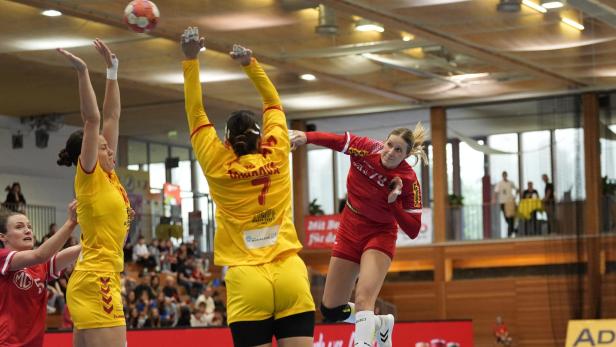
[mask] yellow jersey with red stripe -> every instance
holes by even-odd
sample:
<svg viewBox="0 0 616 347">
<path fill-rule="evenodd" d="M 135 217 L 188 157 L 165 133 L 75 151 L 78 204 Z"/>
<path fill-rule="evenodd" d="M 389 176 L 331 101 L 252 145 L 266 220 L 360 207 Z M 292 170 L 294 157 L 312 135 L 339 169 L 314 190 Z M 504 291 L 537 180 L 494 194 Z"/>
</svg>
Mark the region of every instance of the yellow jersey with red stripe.
<svg viewBox="0 0 616 347">
<path fill-rule="evenodd" d="M 185 102 L 193 149 L 207 179 L 212 197 L 216 205 L 216 231 L 214 245 L 214 256 L 216 265 L 257 265 L 271 262 L 283 254 L 296 253 L 302 248 L 292 220 L 290 166 L 289 160 L 290 144 L 286 121 L 277 92 L 262 68 L 254 58 L 249 66 L 243 67 L 246 73 L 262 96 L 264 108 L 261 153 L 237 157 L 231 148 L 224 145 L 218 137 L 204 110 L 199 75 L 199 60 L 188 60 L 183 62 L 185 85 Z"/>
<path fill-rule="evenodd" d="M 106 173 L 97 162 L 94 169 L 90 174 L 84 171 L 79 161 L 74 186 L 78 203 L 77 208 L 78 219 L 81 230 L 81 242 L 82 250 L 74 269 L 82 271 L 119 272 L 123 271 L 123 247 L 129 227 L 130 219 L 130 204 L 126 193 L 114 171 Z"/>
</svg>

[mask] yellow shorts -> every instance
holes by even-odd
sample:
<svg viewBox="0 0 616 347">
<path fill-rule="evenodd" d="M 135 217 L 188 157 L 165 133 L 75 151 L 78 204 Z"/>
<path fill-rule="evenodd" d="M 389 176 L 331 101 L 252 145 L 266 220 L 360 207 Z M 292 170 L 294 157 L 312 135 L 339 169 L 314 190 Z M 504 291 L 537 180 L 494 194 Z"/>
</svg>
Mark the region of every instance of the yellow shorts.
<svg viewBox="0 0 616 347">
<path fill-rule="evenodd" d="M 102 328 L 120 326 L 126 326 L 121 295 L 120 274 L 115 272 L 104 272 L 74 271 L 70 277 L 67 289 L 67 303 L 75 328 L 80 329 Z"/>
<path fill-rule="evenodd" d="M 228 323 L 243 321 L 254 321 L 263 320 L 273 317 L 277 319 L 297 314 L 315 310 L 314 301 L 311 294 L 306 265 L 298 255 L 293 255 L 265 264 L 253 266 L 236 266 L 230 267 L 225 277 L 227 292 L 227 307 Z"/>
</svg>

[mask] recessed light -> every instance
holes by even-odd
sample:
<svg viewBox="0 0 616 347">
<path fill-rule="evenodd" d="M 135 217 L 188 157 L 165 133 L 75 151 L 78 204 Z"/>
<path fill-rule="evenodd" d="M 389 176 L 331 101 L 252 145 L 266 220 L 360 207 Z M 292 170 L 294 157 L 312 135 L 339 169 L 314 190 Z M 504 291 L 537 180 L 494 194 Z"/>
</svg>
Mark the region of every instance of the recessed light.
<svg viewBox="0 0 616 347">
<path fill-rule="evenodd" d="M 546 9 L 554 9 L 563 7 L 564 5 L 563 1 L 553 0 L 545 0 L 541 2 L 541 6 L 545 8 Z"/>
<path fill-rule="evenodd" d="M 540 5 L 532 1 L 528 0 L 523 0 L 522 3 L 523 4 L 528 7 L 532 9 L 541 13 L 546 13 L 547 11 L 547 9 Z"/>
<path fill-rule="evenodd" d="M 304 74 L 300 75 L 300 78 L 307 81 L 312 81 L 316 80 L 316 76 L 312 74 Z"/>
<path fill-rule="evenodd" d="M 374 22 L 369 21 L 362 19 L 355 24 L 355 29 L 356 31 L 365 32 L 371 31 L 380 32 L 380 33 L 384 32 L 384 28 L 381 24 Z"/>
<path fill-rule="evenodd" d="M 203 47 L 199 50 L 202 52 L 206 51 L 206 49 L 207 48 Z"/>
<path fill-rule="evenodd" d="M 55 17 L 60 16 L 63 14 L 59 11 L 55 10 L 46 10 L 41 12 L 42 15 L 50 17 Z"/>
<path fill-rule="evenodd" d="M 561 20 L 564 23 L 572 27 L 581 31 L 583 31 L 585 28 L 582 24 L 577 22 L 577 21 L 564 17 L 562 17 Z"/>
</svg>

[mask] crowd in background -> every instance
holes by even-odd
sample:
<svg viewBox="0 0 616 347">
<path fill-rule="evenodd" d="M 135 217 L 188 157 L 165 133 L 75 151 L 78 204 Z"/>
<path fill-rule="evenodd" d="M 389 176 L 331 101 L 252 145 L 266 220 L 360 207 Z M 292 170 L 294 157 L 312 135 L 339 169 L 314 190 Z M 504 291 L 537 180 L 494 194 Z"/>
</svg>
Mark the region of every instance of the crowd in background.
<svg viewBox="0 0 616 347">
<path fill-rule="evenodd" d="M 199 252 L 196 243 L 183 243 L 176 247 L 170 240 L 163 241 L 153 240 L 148 243 L 142 236 L 133 244 L 128 243 L 124 248 L 125 262 L 125 270 L 121 275 L 121 290 L 127 329 L 174 327 L 213 327 L 226 325 L 226 291 L 220 275 L 209 272 L 209 259 Z M 61 328 L 71 328 L 70 313 L 65 305 L 67 284 L 69 273 L 60 278 L 48 283 L 49 296 L 48 307 L 48 314 L 62 314 Z M 52 233 L 53 226 L 50 226 L 50 233 L 47 237 Z"/>
</svg>

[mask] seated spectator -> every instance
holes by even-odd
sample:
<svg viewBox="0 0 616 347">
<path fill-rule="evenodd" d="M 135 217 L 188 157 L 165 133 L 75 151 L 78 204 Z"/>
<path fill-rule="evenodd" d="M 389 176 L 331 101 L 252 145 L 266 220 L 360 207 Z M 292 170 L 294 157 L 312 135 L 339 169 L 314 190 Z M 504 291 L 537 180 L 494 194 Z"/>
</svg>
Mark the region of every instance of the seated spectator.
<svg viewBox="0 0 616 347">
<path fill-rule="evenodd" d="M 195 304 L 198 308 L 202 303 L 205 305 L 205 313 L 208 314 L 213 314 L 213 313 L 215 309 L 215 304 L 213 296 L 214 294 L 214 290 L 212 286 L 211 285 L 207 285 L 203 290 L 201 295 L 196 300 Z"/>
<path fill-rule="evenodd" d="M 494 335 L 496 339 L 496 343 L 497 345 L 506 346 L 511 346 L 512 342 L 512 339 L 509 334 L 508 329 L 505 324 L 501 316 L 497 316 L 496 319 L 496 323 L 494 327 Z"/>
<path fill-rule="evenodd" d="M 161 253 L 159 247 L 159 242 L 157 239 L 153 239 L 151 243 L 148 247 L 148 249 L 150 256 L 154 259 L 155 263 L 156 271 L 160 271 L 161 267 Z"/>
<path fill-rule="evenodd" d="M 174 285 L 174 281 L 173 277 L 169 276 L 167 276 L 165 280 L 165 285 L 162 289 L 163 294 L 164 293 L 165 297 L 172 298 L 176 300 L 179 300 L 179 295 L 177 289 Z"/>
<path fill-rule="evenodd" d="M 140 284 L 136 286 L 134 290 L 136 298 L 138 299 L 142 298 L 142 293 L 143 291 L 147 291 L 149 297 L 151 298 L 155 297 L 155 293 L 154 292 L 150 286 L 150 275 L 146 273 L 142 272 L 139 275 L 140 280 Z"/>
<path fill-rule="evenodd" d="M 126 322 L 127 328 L 132 329 L 138 328 L 139 313 L 136 307 L 130 309 L 128 317 L 126 318 Z"/>
<path fill-rule="evenodd" d="M 207 327 L 208 325 L 208 321 L 205 315 L 202 311 L 198 309 L 194 309 L 192 316 L 191 314 L 190 326 L 193 327 Z"/>
<path fill-rule="evenodd" d="M 191 325 L 191 311 L 189 307 L 185 305 L 180 306 L 180 311 L 179 318 L 176 325 L 178 327 L 190 327 Z"/>
<path fill-rule="evenodd" d="M 159 311 L 160 310 L 156 307 L 150 310 L 150 314 L 151 326 L 153 328 L 160 328 L 162 327 L 161 322 L 161 317 Z"/>
<path fill-rule="evenodd" d="M 133 248 L 133 261 L 140 265 L 149 270 L 153 270 L 156 266 L 156 260 L 152 257 L 150 253 L 147 245 L 144 238 L 140 236 L 137 243 Z"/>
<path fill-rule="evenodd" d="M 161 290 L 160 285 L 160 280 L 158 275 L 156 274 L 151 275 L 150 286 L 151 287 L 154 293 L 158 293 Z"/>
<path fill-rule="evenodd" d="M 194 277 L 193 259 L 189 257 L 182 263 L 178 265 L 177 270 L 177 280 L 178 284 L 182 286 L 186 289 L 186 293 L 190 295 L 192 298 L 196 298 L 203 287 L 203 283 L 198 279 Z"/>
<path fill-rule="evenodd" d="M 8 192 L 5 200 L 4 205 L 7 209 L 17 212 L 24 213 L 25 209 L 26 201 L 21 191 L 21 187 L 19 182 L 13 182 L 12 186 L 8 186 L 4 189 Z"/>
</svg>

